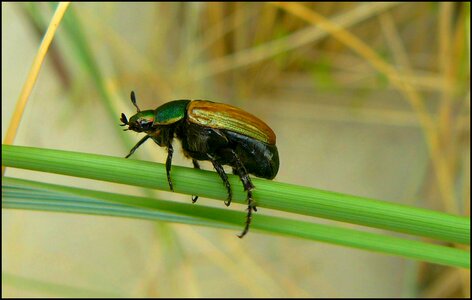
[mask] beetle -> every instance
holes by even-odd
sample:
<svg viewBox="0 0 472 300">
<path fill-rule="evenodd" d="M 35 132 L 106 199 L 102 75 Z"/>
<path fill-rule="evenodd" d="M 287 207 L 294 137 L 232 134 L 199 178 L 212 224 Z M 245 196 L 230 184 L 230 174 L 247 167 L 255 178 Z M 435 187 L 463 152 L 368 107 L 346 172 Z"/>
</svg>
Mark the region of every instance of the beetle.
<svg viewBox="0 0 472 300">
<path fill-rule="evenodd" d="M 230 205 L 232 198 L 232 190 L 223 166 L 227 165 L 232 168 L 233 174 L 238 175 L 247 193 L 247 201 L 248 205 L 246 221 L 244 229 L 238 237 L 242 238 L 249 230 L 253 211 L 257 211 L 255 202 L 252 197 L 253 185 L 249 174 L 268 179 L 273 179 L 277 174 L 279 167 L 279 157 L 276 145 L 276 136 L 272 129 L 260 119 L 241 109 L 230 105 L 204 100 L 174 100 L 166 103 L 153 110 L 140 110 L 136 101 L 135 93 L 132 91 L 130 96 L 132 104 L 136 107 L 137 113 L 128 120 L 125 114 L 121 113 L 122 126 L 128 126 L 125 130 L 131 130 L 139 133 L 144 131 L 145 135 L 130 151 L 126 158 L 130 157 L 141 145 L 149 139 L 153 140 L 156 144 L 167 149 L 166 169 L 167 179 L 171 191 L 173 191 L 173 186 L 170 174 L 173 154 L 174 150 L 172 144 L 174 137 L 181 141 L 183 153 L 187 157 L 192 159 L 194 168 L 200 169 L 199 161 L 210 161 L 222 180 L 227 190 L 228 196 L 225 202 L 226 206 Z M 197 202 L 198 196 L 192 196 L 192 203 Z"/>
</svg>

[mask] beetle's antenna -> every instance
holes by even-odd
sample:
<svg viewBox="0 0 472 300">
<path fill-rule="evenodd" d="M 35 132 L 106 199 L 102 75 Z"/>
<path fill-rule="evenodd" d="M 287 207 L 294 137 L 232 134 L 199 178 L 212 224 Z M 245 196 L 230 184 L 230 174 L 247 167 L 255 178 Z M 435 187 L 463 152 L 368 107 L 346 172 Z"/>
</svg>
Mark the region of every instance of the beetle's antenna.
<svg viewBox="0 0 472 300">
<path fill-rule="evenodd" d="M 120 120 L 124 123 L 119 126 L 124 126 L 128 125 L 128 121 L 126 115 L 123 113 L 122 112 Z"/>
<path fill-rule="evenodd" d="M 129 125 L 128 122 L 126 115 L 123 113 L 122 112 L 120 120 L 124 123 L 122 124 L 120 124 L 120 126 L 124 126 Z M 124 129 L 124 131 L 130 130 L 128 129 Z"/>
<path fill-rule="evenodd" d="M 130 97 L 133 104 L 137 109 L 137 112 L 140 112 L 141 111 L 137 105 L 136 100 L 135 94 L 134 91 L 131 91 L 131 93 Z"/>
</svg>

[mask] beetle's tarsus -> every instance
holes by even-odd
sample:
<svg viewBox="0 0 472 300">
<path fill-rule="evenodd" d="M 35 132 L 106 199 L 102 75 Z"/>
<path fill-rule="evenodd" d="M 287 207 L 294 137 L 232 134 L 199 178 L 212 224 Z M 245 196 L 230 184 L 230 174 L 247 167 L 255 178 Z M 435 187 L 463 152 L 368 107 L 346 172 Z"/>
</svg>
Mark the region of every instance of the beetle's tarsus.
<svg viewBox="0 0 472 300">
<path fill-rule="evenodd" d="M 248 199 L 248 204 L 246 220 L 245 226 L 242 232 L 237 236 L 240 238 L 242 238 L 248 233 L 249 229 L 252 219 L 252 210 L 256 211 L 255 208 L 255 204 L 252 198 L 252 193 L 251 189 L 255 187 L 251 186 L 253 187 L 249 190 L 248 191 L 247 195 Z"/>
</svg>

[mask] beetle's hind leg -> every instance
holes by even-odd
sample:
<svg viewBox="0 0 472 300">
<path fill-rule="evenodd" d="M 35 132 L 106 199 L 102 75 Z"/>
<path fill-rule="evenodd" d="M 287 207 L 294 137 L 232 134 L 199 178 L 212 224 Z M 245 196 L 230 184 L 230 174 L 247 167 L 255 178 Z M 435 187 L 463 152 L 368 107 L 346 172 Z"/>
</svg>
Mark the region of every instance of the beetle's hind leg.
<svg viewBox="0 0 472 300">
<path fill-rule="evenodd" d="M 228 195 L 227 201 L 225 201 L 225 205 L 228 206 L 231 204 L 232 198 L 232 193 L 231 186 L 228 180 L 227 174 L 226 174 L 222 165 L 217 161 L 215 157 L 209 154 L 207 154 L 207 156 L 212 163 L 215 169 L 219 175 L 225 185 L 227 189 Z"/>
<path fill-rule="evenodd" d="M 233 170 L 233 174 L 239 176 L 240 176 L 240 172 L 238 172 L 238 170 L 234 168 L 231 170 Z M 250 179 L 248 175 L 247 177 L 249 178 L 248 180 L 250 184 L 246 185 L 249 186 L 248 187 L 248 189 L 251 184 L 252 188 L 250 189 L 254 188 Z M 252 210 L 254 210 L 254 212 L 257 212 L 257 209 L 255 204 L 255 202 L 253 206 L 252 204 Z M 243 183 L 245 190 L 248 190 L 246 187 L 246 186 L 243 180 Z M 251 197 L 252 199 L 252 193 L 249 189 L 249 191 Z"/>
<path fill-rule="evenodd" d="M 192 158 L 192 162 L 195 169 L 200 169 L 200 166 L 197 160 L 193 159 Z M 192 203 L 195 203 L 198 199 L 199 196 L 196 196 L 192 195 Z"/>
<path fill-rule="evenodd" d="M 242 233 L 237 237 L 241 238 L 245 236 L 249 230 L 250 225 L 252 218 L 252 210 L 257 211 L 255 203 L 252 197 L 252 190 L 255 188 L 244 165 L 239 158 L 239 157 L 234 150 L 230 150 L 233 156 L 233 165 L 235 166 L 233 169 L 233 173 L 237 174 L 242 182 L 244 187 L 245 191 L 247 191 L 247 197 L 248 205 L 246 221 L 245 227 Z"/>
</svg>

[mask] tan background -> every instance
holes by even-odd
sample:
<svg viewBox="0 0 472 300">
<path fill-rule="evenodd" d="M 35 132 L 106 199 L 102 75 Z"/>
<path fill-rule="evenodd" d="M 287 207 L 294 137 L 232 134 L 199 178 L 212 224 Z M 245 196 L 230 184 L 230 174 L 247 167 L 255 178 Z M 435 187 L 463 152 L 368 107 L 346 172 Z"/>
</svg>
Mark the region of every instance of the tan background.
<svg viewBox="0 0 472 300">
<path fill-rule="evenodd" d="M 426 107 L 444 131 L 442 136 L 453 172 L 450 176 L 456 191 L 455 203 L 447 203 L 438 191 L 436 177 L 425 139 L 424 131 L 408 99 L 365 59 L 329 35 L 310 37 L 304 44 L 263 59 L 245 51 L 297 32 L 301 35 L 311 24 L 270 4 L 212 3 L 188 4 L 138 4 L 87 3 L 72 5 L 119 109 L 128 115 L 134 111 L 128 100 L 130 89 L 136 90 L 141 107 L 152 108 L 172 99 L 201 98 L 229 103 L 245 109 L 265 120 L 276 131 L 281 163 L 278 181 L 468 215 L 470 195 L 470 101 L 469 78 L 470 32 L 465 31 L 471 7 L 460 4 L 391 4 L 381 10 L 378 3 L 343 3 L 302 4 L 327 17 L 338 21 L 357 20 L 346 28 L 405 76 L 410 76 L 412 86 L 422 97 Z M 297 239 L 251 232 L 241 241 L 232 231 L 109 217 L 6 210 L 2 211 L 2 297 L 94 295 L 138 297 L 339 297 L 468 296 L 470 272 L 428 265 L 396 257 Z M 60 29 L 54 43 L 71 79 L 67 88 L 49 59 L 43 67 L 22 121 L 15 144 L 119 156 L 123 156 L 130 150 L 123 147 L 116 129 L 120 118 L 109 119 L 97 92 L 72 50 L 66 35 Z M 2 138 L 40 39 L 20 4 L 2 3 Z M 6 175 L 115 192 L 141 194 L 140 190 L 130 187 L 9 168 Z M 142 151 L 144 159 L 164 162 L 165 151 L 148 142 Z M 47 21 L 52 15 L 51 8 L 44 4 L 36 6 Z M 190 201 L 190 197 L 162 192 L 162 196 L 179 201 Z M 191 167 L 178 150 L 173 163 Z M 239 66 L 232 55 L 255 60 L 250 64 Z M 221 202 L 202 198 L 198 204 L 221 206 Z M 233 205 L 232 209 L 244 210 L 242 205 Z M 140 138 L 137 134 L 126 132 L 136 140 Z M 362 12 L 366 17 L 360 17 L 352 12 Z"/>
</svg>

